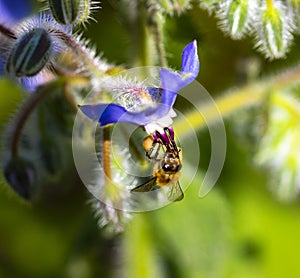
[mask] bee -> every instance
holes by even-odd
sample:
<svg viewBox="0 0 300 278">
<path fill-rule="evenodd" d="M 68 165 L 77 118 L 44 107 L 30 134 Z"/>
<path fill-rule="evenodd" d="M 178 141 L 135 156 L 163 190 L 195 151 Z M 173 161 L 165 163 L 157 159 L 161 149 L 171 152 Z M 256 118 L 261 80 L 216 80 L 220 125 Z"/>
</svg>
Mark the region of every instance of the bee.
<svg viewBox="0 0 300 278">
<path fill-rule="evenodd" d="M 164 186 L 169 186 L 170 188 L 168 192 L 168 199 L 171 201 L 178 201 L 183 200 L 184 194 L 179 183 L 179 178 L 181 173 L 182 163 L 182 152 L 180 148 L 176 145 L 174 138 L 174 133 L 173 128 L 169 127 L 164 129 L 164 133 L 162 134 L 157 131 L 152 136 L 148 136 L 144 139 L 143 143 L 143 147 L 146 152 L 146 156 L 151 160 L 155 161 L 154 165 L 153 170 L 152 178 L 146 182 L 132 189 L 131 192 L 147 192 L 152 191 Z"/>
</svg>

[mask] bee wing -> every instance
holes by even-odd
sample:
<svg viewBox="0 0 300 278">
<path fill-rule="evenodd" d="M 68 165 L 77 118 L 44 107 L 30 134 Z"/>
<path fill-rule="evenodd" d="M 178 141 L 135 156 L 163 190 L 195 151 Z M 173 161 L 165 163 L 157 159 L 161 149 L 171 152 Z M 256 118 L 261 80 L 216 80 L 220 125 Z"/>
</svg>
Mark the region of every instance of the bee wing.
<svg viewBox="0 0 300 278">
<path fill-rule="evenodd" d="M 131 192 L 146 192 L 153 191 L 155 189 L 156 185 L 156 179 L 154 176 L 153 178 L 140 185 L 139 185 L 131 190 Z"/>
<path fill-rule="evenodd" d="M 184 198 L 184 194 L 179 182 L 178 180 L 174 185 L 170 187 L 168 194 L 168 200 L 173 202 L 174 201 L 179 201 L 183 199 Z"/>
</svg>

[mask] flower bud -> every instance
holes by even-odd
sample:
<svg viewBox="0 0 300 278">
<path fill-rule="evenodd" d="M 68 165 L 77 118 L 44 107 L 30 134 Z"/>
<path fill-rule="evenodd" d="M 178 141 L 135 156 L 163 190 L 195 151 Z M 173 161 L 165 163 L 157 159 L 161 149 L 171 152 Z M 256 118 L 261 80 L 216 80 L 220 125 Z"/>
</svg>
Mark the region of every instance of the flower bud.
<svg viewBox="0 0 300 278">
<path fill-rule="evenodd" d="M 84 22 L 91 18 L 91 12 L 98 8 L 99 1 L 85 0 L 48 0 L 48 6 L 53 16 L 57 22 L 63 25 L 70 25 L 79 24 Z"/>
<path fill-rule="evenodd" d="M 261 166 L 265 167 L 271 173 L 271 185 L 273 190 L 280 199 L 286 201 L 294 200 L 300 192 L 300 147 L 299 143 L 300 139 L 300 126 L 299 122 L 300 112 L 300 102 L 290 95 L 285 92 L 285 94 L 275 93 L 270 97 L 268 121 L 268 126 L 266 132 L 261 141 L 258 153 L 256 157 L 256 162 Z"/>
<path fill-rule="evenodd" d="M 250 21 L 252 20 L 253 11 L 257 10 L 256 1 L 241 0 L 237 1 L 223 1 L 220 7 L 219 16 L 222 20 L 222 28 L 225 32 L 229 33 L 232 38 L 236 39 L 240 39 L 245 33 L 248 30 Z"/>
<path fill-rule="evenodd" d="M 36 28 L 22 35 L 16 42 L 10 53 L 6 66 L 6 69 L 9 74 L 16 77 L 33 76 L 40 72 L 44 67 L 49 60 L 51 51 L 51 40 L 50 36 L 47 31 L 41 28 Z"/>
<path fill-rule="evenodd" d="M 295 30 L 299 35 L 300 31 L 300 16 L 299 18 L 300 10 L 300 0 L 290 0 L 289 2 L 289 6 L 288 6 L 290 10 L 289 9 L 289 13 L 293 18 L 294 23 L 296 28 L 295 29 Z"/>
<path fill-rule="evenodd" d="M 4 170 L 4 176 L 7 181 L 18 194 L 23 198 L 27 200 L 30 200 L 32 196 L 34 187 L 36 180 L 36 172 L 34 166 L 28 161 L 24 159 L 20 158 L 14 158 L 7 163 Z"/>
<path fill-rule="evenodd" d="M 76 20 L 79 14 L 80 2 L 79 0 L 49 0 L 48 3 L 53 16 L 57 22 L 61 23 L 62 24 L 73 24 Z"/>
<path fill-rule="evenodd" d="M 268 58 L 272 59 L 277 58 L 282 58 L 286 53 L 291 42 L 292 38 L 293 25 L 290 16 L 288 15 L 286 7 L 279 1 L 274 1 L 273 4 L 262 8 L 262 12 L 258 14 L 258 18 L 254 21 L 257 25 L 257 45 L 260 51 L 265 54 Z"/>
</svg>

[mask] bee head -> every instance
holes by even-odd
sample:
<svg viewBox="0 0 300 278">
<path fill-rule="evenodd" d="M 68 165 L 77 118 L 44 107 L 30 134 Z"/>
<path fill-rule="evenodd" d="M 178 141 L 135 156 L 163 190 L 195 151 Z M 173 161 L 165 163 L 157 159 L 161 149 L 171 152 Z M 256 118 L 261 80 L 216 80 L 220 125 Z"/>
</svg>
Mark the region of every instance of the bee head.
<svg viewBox="0 0 300 278">
<path fill-rule="evenodd" d="M 179 157 L 175 153 L 169 152 L 167 152 L 163 160 L 161 165 L 163 171 L 168 172 L 175 173 L 180 171 L 182 167 L 181 161 L 180 161 Z"/>
</svg>

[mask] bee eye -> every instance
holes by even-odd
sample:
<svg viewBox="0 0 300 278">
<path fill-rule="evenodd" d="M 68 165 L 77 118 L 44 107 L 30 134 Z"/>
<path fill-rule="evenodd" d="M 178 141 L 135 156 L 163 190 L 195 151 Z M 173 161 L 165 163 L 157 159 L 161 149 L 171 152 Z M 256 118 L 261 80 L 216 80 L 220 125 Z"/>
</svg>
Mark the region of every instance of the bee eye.
<svg viewBox="0 0 300 278">
<path fill-rule="evenodd" d="M 181 167 L 179 166 L 181 165 L 173 164 L 169 164 L 165 163 L 162 165 L 162 169 L 167 172 L 175 172 L 179 171 Z"/>
<path fill-rule="evenodd" d="M 167 164 L 163 164 L 162 167 L 163 170 L 167 172 L 169 171 L 173 171 L 172 170 L 173 167 L 171 165 Z"/>
</svg>

